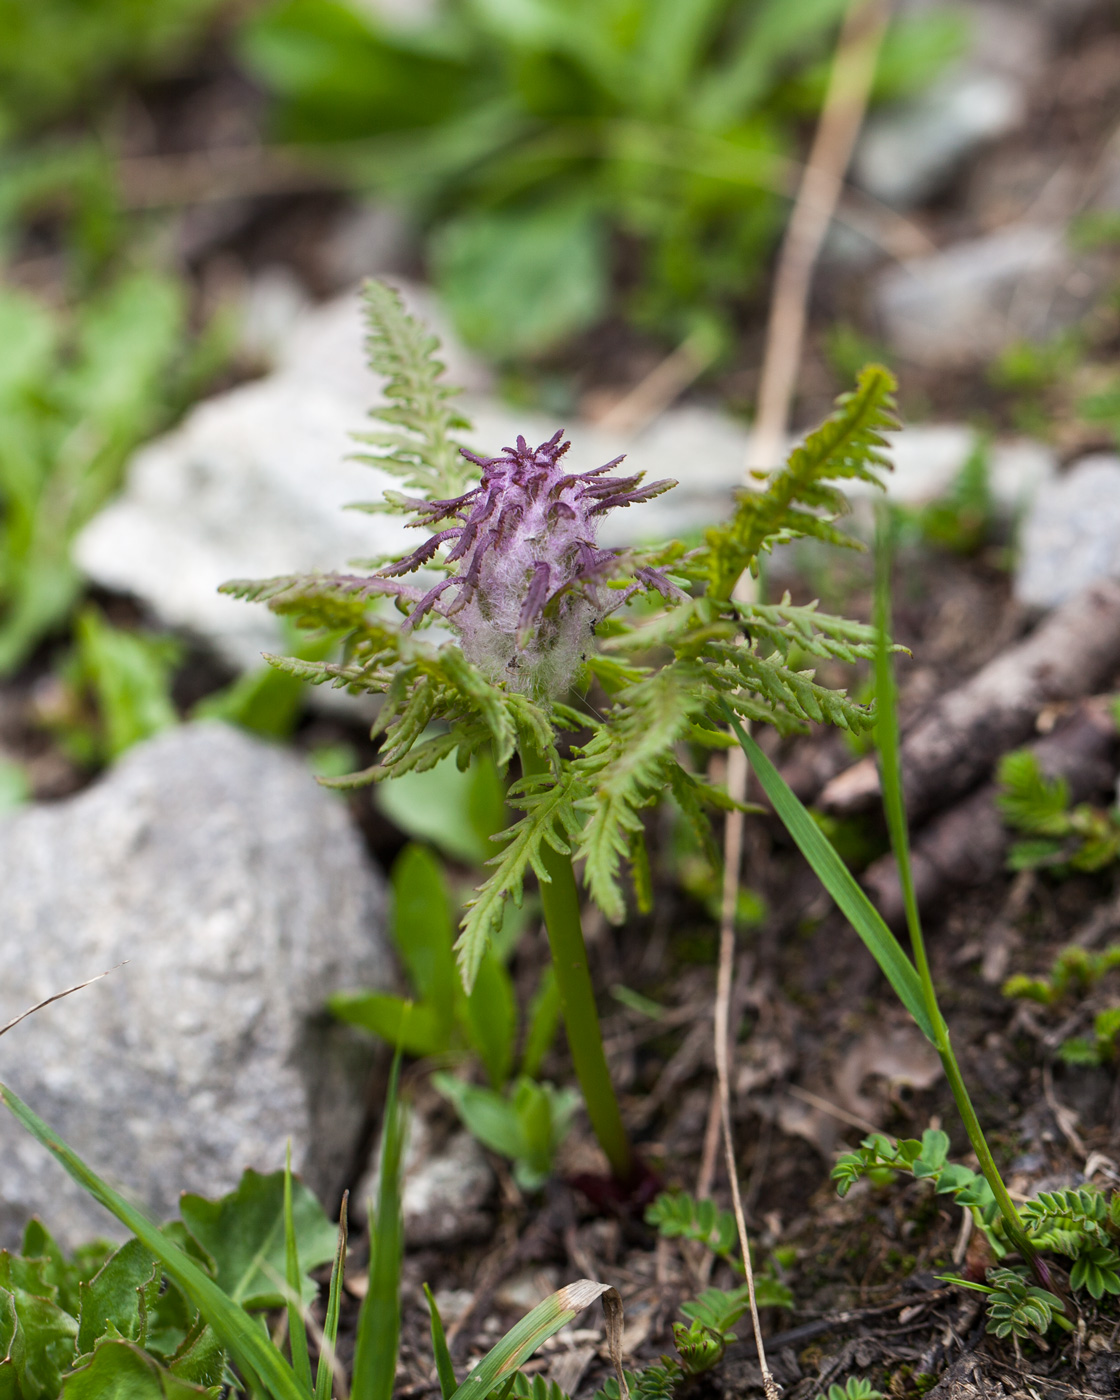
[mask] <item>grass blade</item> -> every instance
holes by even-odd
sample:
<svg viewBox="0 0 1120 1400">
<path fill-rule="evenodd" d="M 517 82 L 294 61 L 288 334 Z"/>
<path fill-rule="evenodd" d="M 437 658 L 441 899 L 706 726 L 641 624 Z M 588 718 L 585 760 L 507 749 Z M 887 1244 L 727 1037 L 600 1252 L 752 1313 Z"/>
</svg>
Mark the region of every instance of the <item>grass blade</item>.
<svg viewBox="0 0 1120 1400">
<path fill-rule="evenodd" d="M 338 1244 L 330 1282 L 327 1308 L 323 1330 L 323 1339 L 316 1373 L 315 1400 L 330 1400 L 336 1369 L 336 1344 L 340 1315 L 342 1287 L 344 1276 L 348 1234 L 347 1221 L 348 1193 L 344 1193 L 340 1214 Z"/>
<path fill-rule="evenodd" d="M 404 1130 L 398 1095 L 401 1053 L 398 1049 L 391 1072 L 384 1119 L 376 1217 L 370 1205 L 370 1252 L 369 1285 L 359 1313 L 352 1385 L 353 1400 L 391 1400 L 395 1378 L 400 1330 L 400 1278 L 403 1248 L 403 1215 L 401 1201 L 401 1164 Z"/>
<path fill-rule="evenodd" d="M 60 1137 L 32 1112 L 10 1089 L 0 1083 L 0 1098 L 24 1128 L 54 1155 L 71 1177 L 143 1242 L 162 1265 L 167 1275 L 176 1283 L 207 1320 L 244 1373 L 246 1381 L 273 1400 L 308 1400 L 307 1392 L 301 1388 L 292 1369 L 274 1347 L 257 1320 L 229 1298 L 206 1273 L 166 1237 L 144 1214 L 125 1200 L 89 1168 Z"/>
<path fill-rule="evenodd" d="M 458 1386 L 438 1307 L 429 1286 L 425 1282 L 423 1290 L 429 1306 L 431 1323 L 431 1338 L 434 1358 L 441 1391 L 442 1400 L 451 1400 Z"/>
<path fill-rule="evenodd" d="M 937 1045 L 933 1026 L 926 1008 L 922 987 L 917 971 L 876 909 L 805 808 L 751 736 L 745 732 L 735 716 L 727 709 L 727 717 L 749 761 L 777 814 L 826 889 L 874 957 L 893 988 L 928 1040 Z"/>
<path fill-rule="evenodd" d="M 623 1399 L 628 1400 L 628 1393 L 622 1372 L 619 1346 L 622 1324 L 622 1305 L 617 1290 L 589 1279 L 583 1279 L 558 1290 L 533 1309 L 500 1340 L 454 1393 L 452 1400 L 484 1400 L 515 1372 L 541 1344 L 573 1320 L 577 1315 L 598 1298 L 602 1298 L 607 1319 L 608 1339 Z"/>
<path fill-rule="evenodd" d="M 291 1146 L 289 1141 L 287 1151 L 284 1184 L 284 1212 L 286 1275 L 288 1294 L 287 1310 L 292 1368 L 297 1380 L 309 1396 L 312 1391 L 312 1380 L 301 1298 L 301 1274 L 292 1203 Z"/>
</svg>

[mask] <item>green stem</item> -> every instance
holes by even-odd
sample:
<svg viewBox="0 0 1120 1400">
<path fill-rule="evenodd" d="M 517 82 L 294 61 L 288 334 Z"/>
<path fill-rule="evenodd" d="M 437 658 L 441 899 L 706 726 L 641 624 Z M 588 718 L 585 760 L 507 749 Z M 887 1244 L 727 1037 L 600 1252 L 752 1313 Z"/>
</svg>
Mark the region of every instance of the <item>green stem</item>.
<svg viewBox="0 0 1120 1400">
<path fill-rule="evenodd" d="M 581 924 L 579 896 L 570 855 L 556 851 L 546 841 L 541 848 L 541 861 L 549 879 L 540 883 L 540 894 L 570 1051 L 594 1132 L 607 1157 L 614 1177 L 623 1184 L 632 1181 L 635 1168 L 634 1158 L 606 1061 Z M 524 776 L 543 776 L 551 771 L 547 758 L 527 742 L 520 748 Z"/>
<path fill-rule="evenodd" d="M 939 1005 L 925 947 L 913 879 L 900 759 L 901 748 L 890 640 L 890 597 L 891 529 L 885 509 L 879 515 L 876 557 L 875 620 L 877 639 L 875 667 L 876 717 L 876 739 L 880 757 L 883 802 L 902 893 L 914 960 L 935 1045 L 968 1136 L 981 1169 L 1003 1217 L 1009 1238 L 1032 1265 L 1037 1253 L 1027 1237 L 1021 1219 L 996 1166 L 952 1048 L 950 1034 Z"/>
</svg>

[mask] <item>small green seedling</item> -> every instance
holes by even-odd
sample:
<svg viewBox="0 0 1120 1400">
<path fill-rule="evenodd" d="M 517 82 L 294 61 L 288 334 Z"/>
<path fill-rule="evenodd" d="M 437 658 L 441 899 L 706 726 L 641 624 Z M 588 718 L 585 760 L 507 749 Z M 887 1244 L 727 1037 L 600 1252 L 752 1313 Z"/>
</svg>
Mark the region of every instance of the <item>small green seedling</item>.
<svg viewBox="0 0 1120 1400">
<path fill-rule="evenodd" d="M 1050 1010 L 1063 1006 L 1072 999 L 1090 996 L 1105 976 L 1120 967 L 1120 943 L 1098 952 L 1071 945 L 1057 955 L 1047 976 L 1038 979 L 1019 974 L 1009 977 L 1003 987 L 1004 996 L 1032 1001 Z M 1064 1039 L 1058 1049 L 1059 1058 L 1070 1065 L 1099 1066 L 1114 1061 L 1120 1051 L 1120 1006 L 1114 1005 L 1095 1010 L 1091 1036 L 1074 1036 Z"/>
<path fill-rule="evenodd" d="M 827 1394 L 819 1393 L 815 1400 L 887 1400 L 882 1392 L 874 1387 L 865 1379 L 849 1377 L 843 1386 L 836 1383 L 830 1385 Z"/>
<path fill-rule="evenodd" d="M 1085 802 L 1071 807 L 1068 783 L 1064 778 L 1045 775 L 1036 756 L 1026 749 L 1004 755 L 998 767 L 999 796 L 996 803 L 1005 822 L 1027 838 L 1013 843 L 1007 862 L 1013 870 L 1044 869 L 1058 875 L 1101 869 L 1120 860 L 1120 808 L 1104 809 Z"/>
</svg>

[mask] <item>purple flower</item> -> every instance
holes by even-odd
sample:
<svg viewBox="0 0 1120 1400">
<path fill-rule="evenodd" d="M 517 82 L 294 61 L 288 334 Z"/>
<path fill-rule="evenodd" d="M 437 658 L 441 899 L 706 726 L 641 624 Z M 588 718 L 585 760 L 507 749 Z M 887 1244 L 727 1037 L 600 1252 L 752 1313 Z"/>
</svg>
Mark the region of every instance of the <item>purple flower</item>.
<svg viewBox="0 0 1120 1400">
<path fill-rule="evenodd" d="M 383 579 L 409 573 L 432 561 L 443 546 L 450 546 L 443 563 L 456 569 L 417 600 L 405 626 L 413 627 L 430 611 L 447 619 L 459 634 L 464 654 L 490 678 L 535 695 L 560 695 L 569 686 L 597 622 L 639 589 L 655 589 L 667 597 L 683 596 L 659 569 L 640 566 L 624 551 L 599 548 L 595 540 L 600 517 L 611 509 L 649 500 L 677 484 L 669 479 L 641 487 L 642 474 L 620 477 L 607 475 L 623 458 L 582 474 L 565 474 L 559 462 L 569 446 L 558 431 L 550 440 L 531 450 L 523 437 L 496 458 L 481 458 L 461 448 L 463 455 L 482 469 L 481 482 L 472 490 L 453 500 L 412 502 L 418 517 L 412 526 L 434 528 L 431 538 L 406 558 L 380 572 Z M 629 577 L 631 585 L 606 597 L 605 586 L 618 577 Z"/>
</svg>

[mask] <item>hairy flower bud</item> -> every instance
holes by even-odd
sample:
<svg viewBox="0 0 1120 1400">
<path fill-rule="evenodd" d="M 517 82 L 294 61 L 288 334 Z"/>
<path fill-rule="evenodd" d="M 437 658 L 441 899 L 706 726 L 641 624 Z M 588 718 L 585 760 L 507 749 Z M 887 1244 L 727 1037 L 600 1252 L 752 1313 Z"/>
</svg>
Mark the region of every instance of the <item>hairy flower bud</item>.
<svg viewBox="0 0 1120 1400">
<path fill-rule="evenodd" d="M 453 500 L 412 502 L 418 517 L 413 526 L 435 528 L 432 537 L 411 555 L 381 572 L 383 577 L 400 576 L 431 562 L 443 545 L 451 545 L 443 563 L 456 569 L 416 601 L 407 625 L 413 627 L 430 611 L 447 619 L 459 634 L 464 654 L 492 680 L 535 695 L 560 695 L 569 686 L 597 622 L 637 590 L 653 588 L 669 598 L 682 595 L 658 569 L 634 566 L 624 551 L 599 548 L 596 541 L 599 518 L 608 510 L 649 500 L 677 484 L 669 479 L 641 487 L 642 474 L 620 477 L 607 475 L 623 458 L 581 474 L 566 474 L 559 463 L 569 446 L 560 432 L 533 450 L 522 436 L 499 456 L 485 459 L 462 449 L 464 456 L 481 467 L 481 482 L 473 490 Z M 633 582 L 607 601 L 606 584 L 625 575 Z"/>
</svg>

